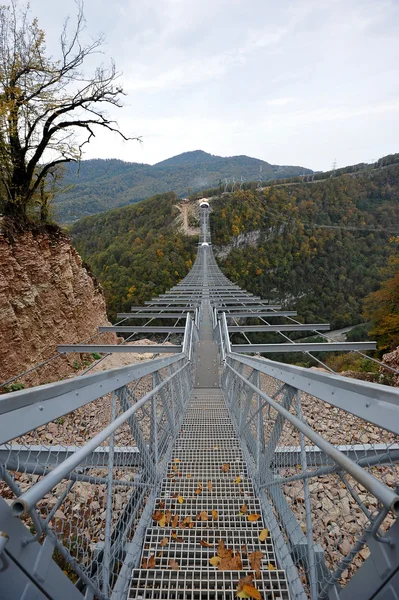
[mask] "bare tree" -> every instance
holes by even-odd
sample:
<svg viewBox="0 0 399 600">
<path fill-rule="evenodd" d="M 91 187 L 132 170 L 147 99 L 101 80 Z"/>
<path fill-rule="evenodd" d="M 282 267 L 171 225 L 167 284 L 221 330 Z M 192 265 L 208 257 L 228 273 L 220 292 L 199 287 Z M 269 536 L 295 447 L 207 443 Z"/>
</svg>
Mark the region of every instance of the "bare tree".
<svg viewBox="0 0 399 600">
<path fill-rule="evenodd" d="M 0 6 L 0 177 L 5 196 L 4 213 L 23 221 L 27 220 L 27 208 L 43 192 L 46 179 L 59 164 L 79 160 L 81 156 L 83 146 L 89 142 L 95 134 L 96 128 L 101 127 L 117 133 L 125 140 L 139 138 L 127 138 L 119 129 L 117 123 L 110 120 L 105 112 L 107 105 L 120 107 L 124 89 L 117 83 L 119 75 L 112 61 L 108 69 L 100 65 L 89 78 L 82 72 L 82 65 L 89 56 L 98 53 L 103 41 L 102 36 L 84 45 L 81 40 L 85 22 L 82 2 L 78 0 L 76 21 L 72 28 L 67 18 L 60 36 L 60 55 L 58 59 L 48 56 L 45 41 L 45 33 L 39 26 L 37 20 L 30 18 L 29 7 L 19 8 L 15 1 L 9 6 Z"/>
</svg>

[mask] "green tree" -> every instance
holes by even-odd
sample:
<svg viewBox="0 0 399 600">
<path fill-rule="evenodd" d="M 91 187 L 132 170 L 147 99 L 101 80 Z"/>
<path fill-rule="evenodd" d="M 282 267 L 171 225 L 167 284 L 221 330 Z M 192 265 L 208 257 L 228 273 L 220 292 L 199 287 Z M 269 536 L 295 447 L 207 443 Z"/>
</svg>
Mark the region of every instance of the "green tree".
<svg viewBox="0 0 399 600">
<path fill-rule="evenodd" d="M 389 351 L 399 346 L 399 256 L 396 255 L 389 258 L 387 266 L 382 270 L 382 274 L 387 278 L 381 284 L 380 289 L 372 293 L 366 298 L 365 303 L 364 317 L 372 322 L 372 327 L 369 335 L 378 341 L 379 350 L 384 351 Z"/>
<path fill-rule="evenodd" d="M 0 176 L 6 199 L 4 209 L 5 214 L 12 216 L 23 222 L 27 220 L 27 210 L 37 197 L 46 193 L 43 183 L 59 164 L 79 160 L 83 146 L 91 140 L 98 126 L 115 132 L 127 139 L 114 122 L 109 119 L 104 111 L 106 105 L 121 107 L 122 88 L 117 82 L 119 75 L 113 63 L 108 68 L 99 67 L 89 76 L 84 74 L 82 67 L 86 59 L 98 51 L 103 41 L 101 37 L 86 44 L 81 40 L 83 27 L 85 23 L 82 5 L 79 1 L 75 25 L 71 28 L 67 19 L 61 32 L 59 57 L 53 58 L 47 54 L 44 31 L 39 27 L 37 19 L 30 18 L 29 7 L 20 8 L 13 1 L 10 6 L 0 6 Z"/>
</svg>

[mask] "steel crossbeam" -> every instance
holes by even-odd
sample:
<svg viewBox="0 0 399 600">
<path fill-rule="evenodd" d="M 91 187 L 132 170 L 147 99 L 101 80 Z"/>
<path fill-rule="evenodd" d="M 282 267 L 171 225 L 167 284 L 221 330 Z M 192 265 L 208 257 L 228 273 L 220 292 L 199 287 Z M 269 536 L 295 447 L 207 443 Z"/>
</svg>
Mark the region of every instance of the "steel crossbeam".
<svg viewBox="0 0 399 600">
<path fill-rule="evenodd" d="M 184 333 L 185 329 L 184 327 L 177 327 L 155 326 L 122 326 L 99 326 L 99 332 L 102 333 L 110 332 L 123 333 L 167 333 L 171 332 L 178 333 Z"/>
<path fill-rule="evenodd" d="M 232 345 L 232 351 L 239 353 L 276 353 L 309 352 L 321 352 L 365 350 L 376 350 L 376 342 L 337 342 L 315 343 L 299 343 L 269 344 L 250 344 Z"/>
<path fill-rule="evenodd" d="M 319 324 L 290 324 L 266 325 L 244 326 L 228 325 L 228 329 L 229 333 L 244 332 L 261 332 L 296 331 L 325 331 L 330 330 L 330 324 L 317 323 Z M 227 312 L 225 316 L 228 316 Z"/>
<path fill-rule="evenodd" d="M 84 353 L 133 353 L 152 353 L 156 354 L 163 353 L 182 353 L 182 345 L 161 345 L 157 344 L 151 345 L 126 345 L 122 344 L 118 345 L 106 344 L 70 344 L 68 345 L 60 345 L 57 347 L 57 351 L 62 354 L 67 352 Z"/>
</svg>

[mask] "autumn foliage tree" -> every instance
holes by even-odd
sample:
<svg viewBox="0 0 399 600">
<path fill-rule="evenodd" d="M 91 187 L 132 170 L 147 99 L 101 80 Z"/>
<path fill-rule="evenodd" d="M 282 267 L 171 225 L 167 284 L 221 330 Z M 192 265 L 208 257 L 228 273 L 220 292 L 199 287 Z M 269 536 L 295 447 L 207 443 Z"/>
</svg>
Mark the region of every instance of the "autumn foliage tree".
<svg viewBox="0 0 399 600">
<path fill-rule="evenodd" d="M 20 8 L 14 1 L 10 6 L 0 6 L 0 175 L 2 187 L 4 213 L 26 223 L 28 207 L 40 202 L 40 198 L 46 198 L 46 180 L 61 163 L 79 160 L 83 148 L 93 137 L 99 127 L 112 131 L 127 139 L 115 123 L 108 118 L 104 108 L 111 106 L 120 107 L 123 90 L 117 81 L 119 76 L 113 63 L 107 68 L 100 65 L 90 76 L 81 70 L 87 58 L 98 52 L 103 42 L 101 37 L 84 44 L 81 39 L 85 23 L 82 3 L 77 4 L 77 17 L 73 27 L 66 21 L 60 35 L 59 58 L 48 56 L 45 40 L 45 32 L 40 28 L 37 20 L 30 18 L 29 7 Z"/>
<path fill-rule="evenodd" d="M 371 321 L 373 325 L 370 331 L 370 336 L 375 337 L 378 341 L 379 350 L 389 351 L 399 346 L 399 255 L 390 256 L 387 266 L 383 270 L 383 274 L 386 278 L 382 283 L 379 290 L 370 294 L 366 299 L 364 315 L 366 319 Z M 392 243 L 399 244 L 399 239 L 394 239 Z"/>
</svg>

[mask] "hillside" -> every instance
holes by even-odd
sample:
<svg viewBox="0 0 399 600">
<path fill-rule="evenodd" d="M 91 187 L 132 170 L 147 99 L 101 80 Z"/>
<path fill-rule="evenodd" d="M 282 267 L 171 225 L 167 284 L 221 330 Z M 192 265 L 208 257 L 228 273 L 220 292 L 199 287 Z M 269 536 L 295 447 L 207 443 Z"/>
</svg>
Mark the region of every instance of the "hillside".
<svg viewBox="0 0 399 600">
<path fill-rule="evenodd" d="M 336 329 L 362 321 L 363 299 L 378 287 L 381 277 L 379 270 L 386 261 L 391 249 L 390 232 L 399 231 L 399 165 L 392 165 L 382 169 L 355 175 L 349 174 L 310 184 L 296 184 L 273 186 L 260 190 L 246 190 L 214 197 L 211 202 L 212 207 L 211 222 L 213 241 L 220 254 L 220 265 L 229 277 L 250 291 L 273 301 L 281 301 L 286 306 L 295 306 L 306 322 L 326 320 Z M 85 219 L 70 228 L 74 242 L 104 286 L 111 320 L 118 310 L 127 308 L 134 303 L 139 304 L 172 285 L 185 275 L 195 254 L 195 239 L 182 236 L 176 226 L 176 197 L 172 194 L 165 194 L 135 205 Z"/>
<path fill-rule="evenodd" d="M 105 301 L 101 287 L 88 271 L 67 237 L 59 233 L 36 232 L 14 233 L 11 238 L 5 219 L 0 219 L 0 370 L 2 382 L 42 362 L 43 367 L 20 379 L 16 384 L 24 386 L 43 384 L 71 375 L 87 360 L 87 355 L 57 355 L 57 344 L 66 342 L 78 343 L 94 335 L 104 343 L 117 343 L 116 335 L 108 333 L 98 336 L 98 325 L 107 325 Z"/>
<path fill-rule="evenodd" d="M 93 271 L 101 280 L 107 300 L 108 313 L 111 320 L 115 320 L 116 312 L 130 310 L 131 304 L 140 304 L 176 284 L 191 268 L 196 249 L 193 239 L 180 234 L 178 224 L 180 213 L 176 206 L 177 200 L 175 193 L 169 193 L 156 196 L 138 204 L 110 211 L 105 214 L 97 215 L 80 220 L 70 230 L 74 244 L 88 261 Z"/>
<path fill-rule="evenodd" d="M 123 162 L 115 159 L 102 160 L 98 159 L 84 161 L 79 165 L 67 164 L 63 184 L 68 191 L 58 196 L 54 202 L 54 212 L 58 222 L 71 223 L 83 217 L 109 210 L 113 208 L 134 203 L 154 195 L 172 190 L 179 196 L 184 196 L 188 193 L 218 185 L 220 180 L 231 179 L 258 180 L 260 171 L 264 181 L 277 178 L 285 178 L 313 171 L 297 166 L 277 166 L 258 159 L 242 156 L 223 158 L 199 150 L 182 154 L 153 165 Z"/>
</svg>

